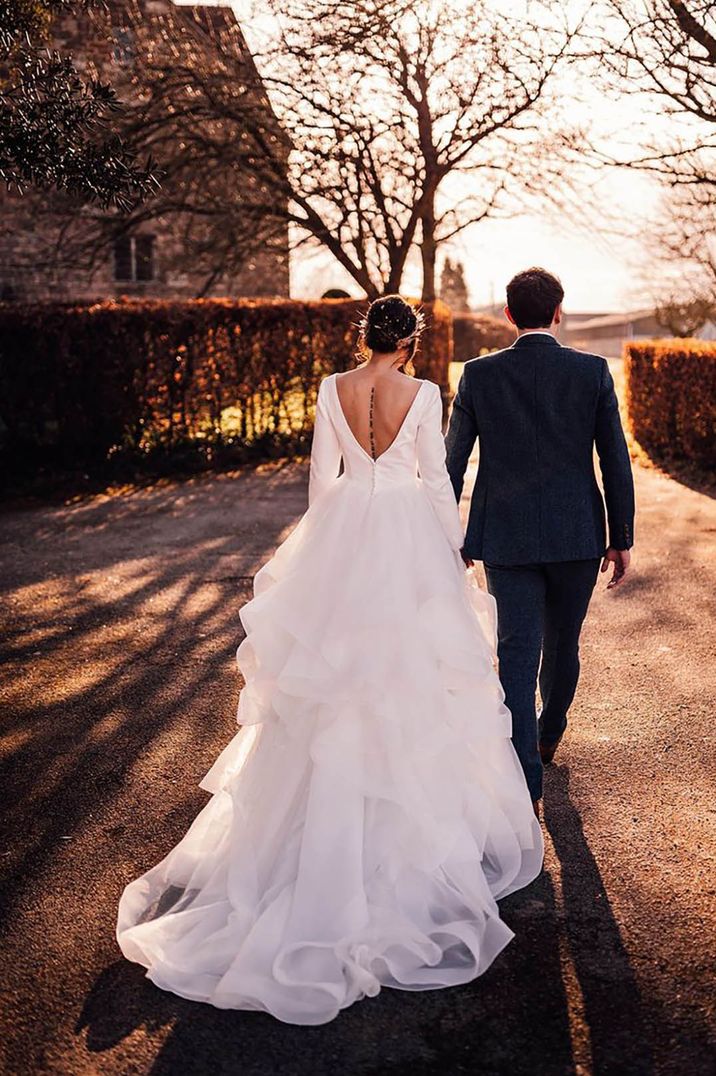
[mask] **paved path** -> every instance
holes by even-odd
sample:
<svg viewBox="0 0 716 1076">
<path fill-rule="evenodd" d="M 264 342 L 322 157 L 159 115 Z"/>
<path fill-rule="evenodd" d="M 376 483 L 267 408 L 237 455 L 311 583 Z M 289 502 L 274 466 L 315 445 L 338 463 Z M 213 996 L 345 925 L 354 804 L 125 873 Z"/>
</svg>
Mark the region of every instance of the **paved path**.
<svg viewBox="0 0 716 1076">
<path fill-rule="evenodd" d="M 161 993 L 144 979 L 141 969 L 120 959 L 113 938 L 116 903 L 123 885 L 170 849 L 207 798 L 196 784 L 232 733 L 239 685 L 234 665 L 239 605 L 249 597 L 252 574 L 305 508 L 306 466 L 295 464 L 176 483 L 112 498 L 98 497 L 74 505 L 7 511 L 0 517 L 2 624 L 6 659 L 2 669 L 2 898 L 0 1047 L 6 1073 L 263 1075 L 390 1074 L 567 1074 L 713 1073 L 715 892 L 716 798 L 713 738 L 716 501 L 650 470 L 638 468 L 637 572 L 628 587 L 614 594 L 598 593 L 584 638 L 584 675 L 569 734 L 546 783 L 547 860 L 542 879 L 502 904 L 517 937 L 484 977 L 463 988 L 418 994 L 385 991 L 320 1028 L 296 1029 L 261 1014 L 222 1012 Z"/>
</svg>

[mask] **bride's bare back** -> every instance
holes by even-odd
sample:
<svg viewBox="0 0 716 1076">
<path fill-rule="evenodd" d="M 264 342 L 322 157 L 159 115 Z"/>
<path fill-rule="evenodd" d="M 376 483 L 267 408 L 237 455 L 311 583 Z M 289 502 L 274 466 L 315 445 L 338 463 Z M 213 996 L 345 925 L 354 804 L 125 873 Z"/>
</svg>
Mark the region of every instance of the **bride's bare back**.
<svg viewBox="0 0 716 1076">
<path fill-rule="evenodd" d="M 337 375 L 336 388 L 340 405 L 347 423 L 355 439 L 368 455 L 376 459 L 389 449 L 399 434 L 422 383 L 396 370 L 378 370 L 368 364 L 360 368 Z"/>
</svg>

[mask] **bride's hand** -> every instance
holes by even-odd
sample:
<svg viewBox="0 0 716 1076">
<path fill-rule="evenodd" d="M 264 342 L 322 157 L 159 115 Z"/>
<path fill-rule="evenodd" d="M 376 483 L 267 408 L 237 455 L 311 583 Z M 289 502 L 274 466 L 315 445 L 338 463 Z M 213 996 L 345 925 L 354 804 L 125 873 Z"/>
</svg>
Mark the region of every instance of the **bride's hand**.
<svg viewBox="0 0 716 1076">
<path fill-rule="evenodd" d="M 464 549 L 460 549 L 460 555 L 467 570 L 468 569 L 474 567 L 474 561 L 465 554 Z"/>
</svg>

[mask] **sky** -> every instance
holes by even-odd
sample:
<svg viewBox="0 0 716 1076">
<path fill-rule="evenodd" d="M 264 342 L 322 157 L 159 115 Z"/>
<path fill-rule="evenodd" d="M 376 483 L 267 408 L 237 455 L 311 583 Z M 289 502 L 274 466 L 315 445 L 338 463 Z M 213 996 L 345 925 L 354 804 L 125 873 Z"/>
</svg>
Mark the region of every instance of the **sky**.
<svg viewBox="0 0 716 1076">
<path fill-rule="evenodd" d="M 462 262 L 473 308 L 503 301 L 506 283 L 515 272 L 531 265 L 542 265 L 559 275 L 566 291 L 565 310 L 573 312 L 619 312 L 652 305 L 659 293 L 654 290 L 652 261 L 645 238 L 659 208 L 661 193 L 655 181 L 625 169 L 606 172 L 598 182 L 594 208 L 587 214 L 578 207 L 569 215 L 517 207 L 509 219 L 483 221 L 464 232 L 441 253 Z M 571 99 L 575 92 L 572 75 L 562 89 L 566 108 L 575 105 L 587 115 L 604 148 L 620 154 L 628 144 L 636 145 L 645 126 L 645 101 L 632 95 L 609 100 L 586 79 L 578 89 L 579 99 Z M 341 287 L 358 297 L 362 293 L 356 284 L 326 252 L 294 255 L 291 268 L 291 294 L 297 298 L 318 298 L 328 287 Z M 270 21 L 262 0 L 233 0 L 232 4 L 249 44 L 262 41 Z M 421 282 L 418 259 L 411 259 L 401 287 L 406 294 L 419 295 Z M 579 8 L 583 0 L 566 0 L 570 7 Z"/>
<path fill-rule="evenodd" d="M 612 236 L 608 226 L 600 228 L 599 217 L 584 223 L 568 218 L 546 218 L 541 214 L 518 211 L 512 219 L 484 222 L 469 230 L 453 244 L 451 255 L 464 263 L 472 304 L 477 307 L 503 301 L 506 284 L 516 272 L 532 265 L 541 265 L 560 276 L 565 290 L 565 309 L 575 312 L 612 312 L 636 309 L 653 301 L 649 257 L 646 247 L 638 237 Z M 650 179 L 623 171 L 604 184 L 605 213 L 618 205 L 628 229 L 630 220 L 643 220 L 647 204 L 656 212 L 660 193 Z"/>
<path fill-rule="evenodd" d="M 542 214 L 517 211 L 511 219 L 482 222 L 459 236 L 445 251 L 449 257 L 462 263 L 473 309 L 503 302 L 506 284 L 516 272 L 533 265 L 541 265 L 560 276 L 565 290 L 565 310 L 573 312 L 620 312 L 654 304 L 650 254 L 638 234 L 633 237 L 612 236 L 608 227 L 600 230 L 598 219 L 583 225 L 572 219 L 546 219 Z M 635 222 L 634 231 L 639 233 L 644 219 L 657 212 L 660 192 L 653 182 L 636 174 L 620 172 L 605 183 L 605 210 L 612 211 L 615 204 L 626 220 Z M 292 294 L 297 298 L 314 298 L 329 287 L 343 287 L 352 294 L 360 294 L 355 284 L 329 256 L 321 254 L 300 260 L 292 269 Z M 420 295 L 420 267 L 412 263 L 405 275 L 403 289 L 406 293 Z"/>
</svg>

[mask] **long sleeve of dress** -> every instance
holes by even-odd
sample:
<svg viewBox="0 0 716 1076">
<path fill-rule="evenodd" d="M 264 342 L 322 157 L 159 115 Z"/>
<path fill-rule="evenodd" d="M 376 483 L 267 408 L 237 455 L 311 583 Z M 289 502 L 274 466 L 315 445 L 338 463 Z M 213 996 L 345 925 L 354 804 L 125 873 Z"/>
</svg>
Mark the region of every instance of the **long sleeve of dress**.
<svg viewBox="0 0 716 1076">
<path fill-rule="evenodd" d="M 442 430 L 442 402 L 438 385 L 433 385 L 431 397 L 421 418 L 417 434 L 418 471 L 429 497 L 434 510 L 453 549 L 461 550 L 464 540 L 463 531 L 454 492 L 446 467 L 446 450 Z"/>
<path fill-rule="evenodd" d="M 462 374 L 453 403 L 450 421 L 446 437 L 447 469 L 454 490 L 455 498 L 459 502 L 462 493 L 465 473 L 473 447 L 478 436 L 477 422 L 472 406 L 470 393 L 467 383 L 467 370 Z"/>
<path fill-rule="evenodd" d="M 310 464 L 308 500 L 310 505 L 330 487 L 338 476 L 341 457 L 340 445 L 333 424 L 329 415 L 326 400 L 327 382 L 325 378 L 320 384 L 317 400 Z"/>
</svg>

